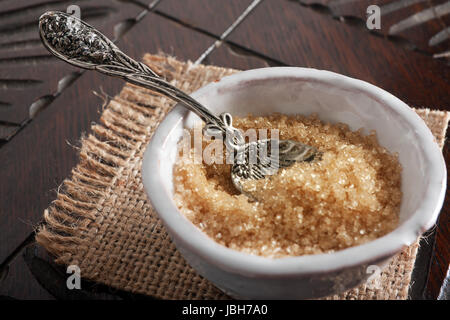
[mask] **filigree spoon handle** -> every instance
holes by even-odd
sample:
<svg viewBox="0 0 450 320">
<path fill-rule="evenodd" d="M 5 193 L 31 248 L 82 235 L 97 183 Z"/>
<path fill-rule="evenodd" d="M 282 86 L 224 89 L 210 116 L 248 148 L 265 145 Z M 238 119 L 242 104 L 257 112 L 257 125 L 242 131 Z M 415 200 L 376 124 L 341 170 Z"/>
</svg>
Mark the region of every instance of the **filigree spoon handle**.
<svg viewBox="0 0 450 320">
<path fill-rule="evenodd" d="M 294 162 L 320 160 L 321 153 L 315 148 L 296 141 L 267 139 L 249 143 L 245 143 L 245 139 L 240 131 L 232 126 L 232 117 L 228 112 L 216 116 L 200 103 L 185 93 L 161 78 L 145 64 L 136 61 L 125 54 L 111 41 L 96 29 L 77 18 L 62 12 L 47 12 L 40 17 L 39 22 L 40 37 L 46 48 L 53 54 L 68 63 L 86 69 L 95 70 L 107 75 L 121 78 L 130 83 L 147 88 L 162 94 L 182 104 L 195 113 L 206 123 L 204 133 L 215 136 L 222 134 L 226 146 L 236 154 L 235 160 L 231 170 L 231 176 L 233 183 L 239 191 L 254 199 L 250 190 L 246 190 L 244 182 L 248 180 L 257 180 L 276 173 L 278 169 L 291 166 Z M 260 150 L 266 150 L 269 145 L 274 145 L 276 152 L 261 156 Z M 253 163 L 252 158 L 256 159 Z"/>
<path fill-rule="evenodd" d="M 205 128 L 206 134 L 213 134 L 220 130 L 224 136 L 226 145 L 236 150 L 245 143 L 239 130 L 232 126 L 232 116 L 226 112 L 217 117 L 205 107 L 187 94 L 172 85 L 160 77 L 146 65 L 136 61 L 125 54 L 109 39 L 93 27 L 75 17 L 62 12 L 51 11 L 42 15 L 39 20 L 39 30 L 41 39 L 45 47 L 54 55 L 68 63 L 81 68 L 97 71 L 107 75 L 121 78 L 130 83 L 147 88 L 162 94 L 182 104 L 195 113 L 206 123 Z"/>
</svg>

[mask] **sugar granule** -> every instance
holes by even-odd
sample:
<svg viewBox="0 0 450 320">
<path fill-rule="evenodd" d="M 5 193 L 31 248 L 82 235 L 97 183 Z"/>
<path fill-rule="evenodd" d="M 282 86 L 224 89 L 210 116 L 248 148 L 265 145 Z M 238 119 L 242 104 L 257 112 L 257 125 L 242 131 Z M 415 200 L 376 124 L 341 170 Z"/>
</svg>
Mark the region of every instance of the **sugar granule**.
<svg viewBox="0 0 450 320">
<path fill-rule="evenodd" d="M 310 163 L 302 162 L 285 169 L 280 169 L 278 173 L 265 179 L 247 182 L 253 185 L 258 202 L 252 202 L 244 195 L 238 194 L 231 182 L 229 164 L 196 164 L 187 157 L 179 157 L 174 167 L 175 201 L 181 212 L 196 226 L 217 242 L 227 247 L 244 252 L 273 258 L 334 252 L 373 240 L 390 232 L 398 225 L 398 216 L 401 200 L 401 167 L 396 154 L 391 154 L 378 143 L 375 131 L 366 136 L 360 131 L 351 131 L 347 125 L 322 123 L 316 116 L 290 116 L 276 114 L 265 117 L 247 117 L 235 119 L 235 126 L 241 129 L 279 129 L 280 139 L 292 139 L 315 147 L 323 152 L 322 160 Z"/>
</svg>

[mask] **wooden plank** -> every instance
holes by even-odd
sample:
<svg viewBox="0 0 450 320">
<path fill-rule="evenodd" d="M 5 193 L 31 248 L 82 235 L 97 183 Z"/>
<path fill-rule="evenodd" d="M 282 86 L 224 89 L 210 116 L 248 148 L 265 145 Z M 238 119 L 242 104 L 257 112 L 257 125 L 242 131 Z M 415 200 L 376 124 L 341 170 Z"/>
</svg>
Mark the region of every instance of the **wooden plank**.
<svg viewBox="0 0 450 320">
<path fill-rule="evenodd" d="M 228 40 L 239 45 L 290 65 L 323 69 L 333 71 L 370 82 L 392 93 L 411 105 L 419 107 L 445 108 L 450 100 L 449 68 L 446 64 L 434 60 L 424 55 L 406 50 L 382 38 L 371 35 L 367 30 L 363 30 L 332 19 L 311 9 L 289 1 L 265 1 L 255 9 L 252 15 L 237 28 L 230 36 Z"/>
<path fill-rule="evenodd" d="M 9 264 L 9 265 L 0 272 L 0 296 L 5 296 L 16 299 L 37 300 L 53 300 L 54 298 L 48 291 L 43 288 L 39 282 L 38 282 L 28 266 L 25 260 L 24 254 L 27 248 L 23 248 L 18 254 Z"/>
<path fill-rule="evenodd" d="M 12 124 L 6 123 L 0 123 L 0 141 L 3 140 L 9 140 L 20 128 L 20 126 Z M 0 105 L 0 108 L 6 108 L 11 107 L 8 105 L 4 106 Z"/>
<path fill-rule="evenodd" d="M 223 67 L 232 68 L 243 70 L 268 67 L 275 66 L 280 66 L 280 64 L 256 55 L 246 50 L 243 50 L 225 42 L 221 46 L 215 49 L 203 62 L 205 64 L 215 65 Z"/>
<path fill-rule="evenodd" d="M 366 28 L 367 10 L 368 6 L 373 5 L 378 5 L 381 9 L 381 29 L 373 31 L 389 37 L 395 41 L 401 40 L 406 41 L 405 45 L 409 45 L 422 51 L 430 54 L 443 51 L 449 47 L 450 39 L 434 46 L 429 46 L 429 40 L 436 34 L 445 28 L 441 19 L 433 18 L 421 23 L 416 19 L 415 25 L 411 27 L 401 30 L 397 30 L 400 25 L 395 25 L 421 12 L 425 15 L 427 10 L 429 14 L 437 16 L 437 12 L 432 12 L 433 8 L 437 8 L 441 5 L 448 3 L 448 0 L 435 0 L 431 1 L 423 0 L 410 1 L 404 0 L 361 0 L 353 1 L 333 0 L 328 5 L 333 15 L 338 16 L 351 17 L 360 19 L 362 28 Z"/>
<path fill-rule="evenodd" d="M 180 2 L 179 0 L 164 0 L 157 8 L 155 12 L 164 14 L 179 20 L 192 27 L 204 30 L 218 37 L 231 25 L 248 6 L 253 0 L 228 0 L 225 2 L 222 0 L 185 0 Z"/>
<path fill-rule="evenodd" d="M 109 0 L 98 0 L 94 2 L 85 0 L 69 1 L 51 1 L 5 0 L 0 7 L 0 100 L 9 107 L 0 107 L 0 121 L 5 121 L 16 124 L 24 124 L 29 118 L 31 104 L 39 98 L 52 95 L 60 89 L 59 80 L 75 69 L 51 56 L 39 41 L 38 26 L 38 17 L 47 10 L 53 10 L 66 11 L 69 5 L 79 5 L 81 12 L 81 17 L 89 23 L 94 24 L 108 36 L 114 38 L 115 28 L 121 23 L 138 15 L 143 9 L 135 4 L 114 2 Z"/>
</svg>

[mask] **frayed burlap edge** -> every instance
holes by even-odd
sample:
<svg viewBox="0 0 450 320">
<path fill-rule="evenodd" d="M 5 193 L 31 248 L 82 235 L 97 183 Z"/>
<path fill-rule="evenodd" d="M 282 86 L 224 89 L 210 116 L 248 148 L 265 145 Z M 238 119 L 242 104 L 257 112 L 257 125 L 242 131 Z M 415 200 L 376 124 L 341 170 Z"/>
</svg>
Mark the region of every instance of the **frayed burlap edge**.
<svg viewBox="0 0 450 320">
<path fill-rule="evenodd" d="M 174 103 L 170 100 L 145 89 L 127 84 L 118 96 L 112 99 L 104 110 L 99 123 L 92 126 L 90 134 L 81 141 L 79 164 L 72 171 L 72 176 L 63 182 L 56 199 L 44 213 L 45 223 L 38 229 L 36 241 L 55 257 L 55 262 L 66 265 L 75 264 L 79 266 L 83 277 L 120 289 L 164 299 L 224 299 L 228 297 L 194 271 L 179 254 L 146 198 L 140 175 L 141 163 L 144 150 L 156 127 Z M 406 299 L 412 270 L 418 246 L 417 241 L 395 257 L 381 274 L 378 286 L 364 285 L 328 299 Z M 191 92 L 236 70 L 180 62 L 171 57 L 146 55 L 143 61 L 174 85 L 187 92 Z M 416 111 L 430 127 L 438 143 L 442 148 L 449 116 L 448 112 L 420 109 Z"/>
</svg>

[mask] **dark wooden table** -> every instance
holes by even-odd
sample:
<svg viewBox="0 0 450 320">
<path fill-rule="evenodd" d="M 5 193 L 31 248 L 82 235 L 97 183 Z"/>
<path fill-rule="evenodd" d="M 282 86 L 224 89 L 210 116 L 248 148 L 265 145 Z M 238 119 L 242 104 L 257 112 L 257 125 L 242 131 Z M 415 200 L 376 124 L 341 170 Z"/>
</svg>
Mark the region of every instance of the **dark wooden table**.
<svg viewBox="0 0 450 320">
<path fill-rule="evenodd" d="M 64 270 L 54 264 L 42 249 L 34 245 L 34 229 L 42 220 L 43 211 L 55 197 L 56 190 L 78 160 L 76 146 L 83 132 L 88 132 L 91 122 L 98 120 L 103 101 L 92 92 L 102 92 L 112 96 L 118 93 L 123 82 L 82 71 L 56 60 L 41 45 L 37 31 L 37 18 L 46 10 L 68 11 L 70 4 L 81 7 L 81 17 L 118 41 L 120 48 L 137 59 L 147 52 L 154 53 L 161 51 L 183 60 L 197 60 L 212 44 L 217 44 L 204 58 L 203 63 L 242 69 L 289 65 L 326 69 L 367 81 L 387 90 L 412 106 L 450 110 L 450 37 L 450 2 L 443 0 L 265 0 L 261 1 L 245 0 L 121 0 L 0 0 L 0 296 L 4 298 L 29 299 L 81 298 L 128 299 L 147 298 L 86 282 L 80 292 L 74 293 L 66 289 Z M 410 296 L 414 299 L 437 299 L 449 265 L 449 235 L 450 199 L 448 194 L 436 227 L 429 231 L 422 242 L 414 270 Z M 369 30 L 366 26 L 366 10 L 371 3 L 381 7 L 381 30 Z M 450 150 L 447 144 L 443 151 L 448 164 L 450 157 Z"/>
</svg>

